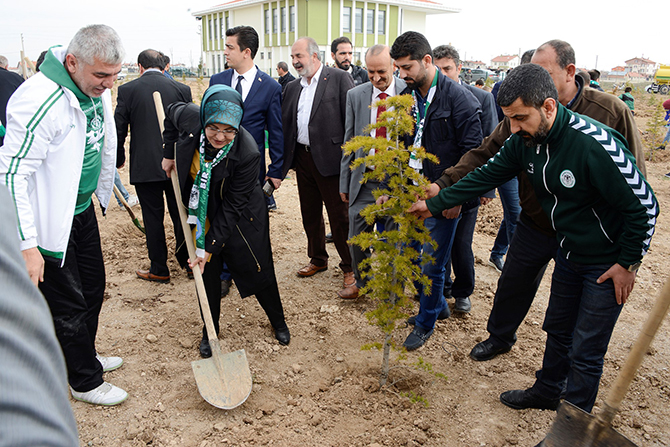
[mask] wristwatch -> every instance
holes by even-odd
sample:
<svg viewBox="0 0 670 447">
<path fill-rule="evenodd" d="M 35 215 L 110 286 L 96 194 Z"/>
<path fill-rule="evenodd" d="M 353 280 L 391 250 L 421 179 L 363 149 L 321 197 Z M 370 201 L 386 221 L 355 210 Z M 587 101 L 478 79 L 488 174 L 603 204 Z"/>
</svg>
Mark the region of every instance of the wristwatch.
<svg viewBox="0 0 670 447">
<path fill-rule="evenodd" d="M 637 263 L 629 265 L 627 269 L 630 272 L 636 272 L 639 268 L 641 265 L 641 261 L 637 262 Z"/>
</svg>

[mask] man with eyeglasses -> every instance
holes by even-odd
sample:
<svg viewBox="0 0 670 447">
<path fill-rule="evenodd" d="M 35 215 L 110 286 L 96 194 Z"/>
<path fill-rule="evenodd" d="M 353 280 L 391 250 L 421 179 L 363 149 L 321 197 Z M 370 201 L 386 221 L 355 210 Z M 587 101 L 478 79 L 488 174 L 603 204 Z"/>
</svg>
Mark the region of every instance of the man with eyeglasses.
<svg viewBox="0 0 670 447">
<path fill-rule="evenodd" d="M 164 223 L 166 203 L 174 227 L 175 241 L 175 255 L 182 268 L 186 268 L 188 255 L 185 246 L 174 191 L 170 180 L 161 167 L 163 141 L 157 118 L 152 92 L 160 92 L 164 107 L 174 102 L 192 102 L 191 91 L 189 87 L 164 76 L 165 58 L 163 54 L 153 49 L 148 49 L 138 54 L 139 78 L 119 86 L 115 119 L 118 139 L 117 150 L 117 167 L 123 166 L 126 160 L 124 144 L 130 127 L 130 183 L 134 185 L 141 205 L 143 220 L 146 232 L 146 241 L 150 265 L 148 270 L 140 269 L 136 271 L 137 277 L 143 280 L 168 284 L 170 280 L 170 272 L 167 264 L 168 256 Z"/>
</svg>

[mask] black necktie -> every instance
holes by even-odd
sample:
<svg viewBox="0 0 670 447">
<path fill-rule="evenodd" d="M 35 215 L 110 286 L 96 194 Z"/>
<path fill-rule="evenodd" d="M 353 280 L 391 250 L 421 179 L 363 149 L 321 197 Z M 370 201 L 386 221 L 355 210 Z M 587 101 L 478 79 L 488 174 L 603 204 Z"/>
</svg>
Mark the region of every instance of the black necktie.
<svg viewBox="0 0 670 447">
<path fill-rule="evenodd" d="M 239 92 L 240 95 L 243 96 L 241 82 L 243 78 L 242 76 L 238 76 L 237 83 L 235 88 L 237 92 Z"/>
</svg>

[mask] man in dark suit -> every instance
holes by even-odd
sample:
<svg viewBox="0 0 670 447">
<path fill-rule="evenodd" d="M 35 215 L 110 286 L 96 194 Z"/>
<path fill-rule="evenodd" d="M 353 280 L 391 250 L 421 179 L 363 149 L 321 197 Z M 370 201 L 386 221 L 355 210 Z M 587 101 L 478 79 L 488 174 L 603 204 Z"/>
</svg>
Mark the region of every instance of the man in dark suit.
<svg viewBox="0 0 670 447">
<path fill-rule="evenodd" d="M 382 136 L 381 129 L 365 133 L 365 128 L 371 123 L 376 122 L 378 114 L 385 110 L 373 105 L 378 101 L 398 94 L 407 87 L 404 81 L 393 76 L 393 65 L 388 46 L 382 45 L 375 45 L 366 52 L 365 59 L 370 81 L 351 89 L 347 94 L 344 142 L 355 136 Z M 375 203 L 373 191 L 380 188 L 379 182 L 373 181 L 361 183 L 364 173 L 374 167 L 361 165 L 352 171 L 349 167 L 354 160 L 369 155 L 363 149 L 359 149 L 354 153 L 342 156 L 340 171 L 340 193 L 342 200 L 348 203 L 349 221 L 349 238 L 357 235 L 364 231 L 370 232 L 374 227 L 366 223 L 360 212 L 369 205 Z M 357 265 L 370 255 L 370 250 L 364 251 L 357 245 L 351 245 L 352 266 L 356 280 L 355 284 L 338 292 L 341 299 L 353 299 L 358 297 L 359 289 L 365 285 Z M 389 218 L 382 222 L 387 229 L 392 222 Z M 386 128 L 382 133 L 386 136 Z"/>
<path fill-rule="evenodd" d="M 287 84 L 296 78 L 289 72 L 289 68 L 286 62 L 281 61 L 277 64 L 276 69 L 279 77 L 278 80 L 279 83 L 282 87 L 282 93 L 284 92 Z"/>
<path fill-rule="evenodd" d="M 331 56 L 335 62 L 337 68 L 348 72 L 352 76 L 355 86 L 369 82 L 368 74 L 366 70 L 352 62 L 353 54 L 353 47 L 351 41 L 345 35 L 334 40 L 331 44 Z"/>
<path fill-rule="evenodd" d="M 236 89 L 242 96 L 244 103 L 244 113 L 241 124 L 254 138 L 261 154 L 261 163 L 259 175 L 259 181 L 263 184 L 267 181 L 271 182 L 274 189 L 278 189 L 283 178 L 282 173 L 283 157 L 283 136 L 281 114 L 281 100 L 282 90 L 280 85 L 266 73 L 258 69 L 253 61 L 259 46 L 259 38 L 255 29 L 249 26 L 237 26 L 226 31 L 226 42 L 224 52 L 229 69 L 212 76 L 209 85 L 224 84 Z M 268 133 L 269 149 L 271 162 L 266 171 L 265 160 L 266 129 Z M 271 196 L 265 199 L 270 210 L 276 209 L 275 199 Z"/>
<path fill-rule="evenodd" d="M 162 139 L 153 98 L 153 92 L 157 91 L 161 93 L 164 108 L 175 101 L 192 102 L 190 87 L 163 76 L 165 58 L 156 50 L 147 49 L 138 55 L 140 77 L 119 87 L 115 115 L 118 139 L 117 158 L 117 167 L 123 166 L 126 160 L 124 147 L 129 125 L 131 134 L 130 149 L 130 183 L 134 185 L 141 205 L 146 235 L 148 253 L 151 264 L 149 270 L 137 270 L 136 275 L 144 280 L 166 283 L 170 281 L 170 274 L 167 264 L 167 248 L 165 239 L 164 218 L 165 213 L 164 194 L 174 227 L 176 242 L 175 254 L 182 267 L 186 266 L 187 255 L 176 202 L 171 182 L 161 167 L 162 155 Z"/>
<path fill-rule="evenodd" d="M 299 38 L 293 45 L 291 53 L 292 63 L 301 78 L 289 83 L 286 89 L 282 105 L 285 152 L 284 175 L 291 166 L 295 168 L 304 229 L 308 239 L 309 264 L 298 271 L 299 276 L 308 277 L 327 269 L 328 255 L 326 250 L 325 229 L 322 208 L 325 203 L 336 248 L 341 259 L 340 266 L 344 273 L 344 289 L 355 283 L 347 241 L 348 227 L 348 206 L 339 196 L 339 185 L 340 165 L 344 133 L 346 94 L 354 85 L 350 75 L 341 70 L 324 66 L 319 59 L 320 50 L 314 38 Z"/>
<path fill-rule="evenodd" d="M 2 146 L 5 133 L 6 119 L 6 107 L 10 97 L 13 93 L 24 81 L 22 77 L 16 73 L 7 70 L 8 65 L 8 61 L 6 57 L 0 55 L 0 146 Z"/>
</svg>

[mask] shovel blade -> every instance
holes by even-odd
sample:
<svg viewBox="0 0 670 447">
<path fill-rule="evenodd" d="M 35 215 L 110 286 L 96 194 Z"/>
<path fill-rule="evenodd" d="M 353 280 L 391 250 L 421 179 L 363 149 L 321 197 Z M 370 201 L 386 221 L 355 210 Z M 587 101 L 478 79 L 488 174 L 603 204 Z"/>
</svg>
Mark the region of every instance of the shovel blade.
<svg viewBox="0 0 670 447">
<path fill-rule="evenodd" d="M 637 447 L 634 443 L 608 425 L 605 424 L 596 417 L 567 402 L 563 401 L 557 411 L 556 417 L 549 432 L 541 445 L 543 447 Z"/>
<path fill-rule="evenodd" d="M 252 390 L 252 379 L 245 351 L 240 350 L 226 354 L 221 352 L 218 340 L 213 343 L 210 339 L 210 345 L 212 349 L 212 357 L 191 362 L 196 382 L 200 394 L 210 405 L 223 409 L 233 409 L 245 402 Z"/>
</svg>

